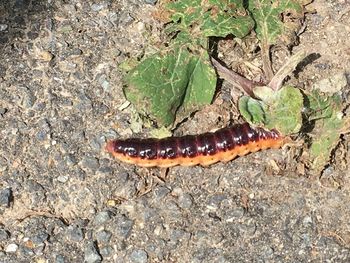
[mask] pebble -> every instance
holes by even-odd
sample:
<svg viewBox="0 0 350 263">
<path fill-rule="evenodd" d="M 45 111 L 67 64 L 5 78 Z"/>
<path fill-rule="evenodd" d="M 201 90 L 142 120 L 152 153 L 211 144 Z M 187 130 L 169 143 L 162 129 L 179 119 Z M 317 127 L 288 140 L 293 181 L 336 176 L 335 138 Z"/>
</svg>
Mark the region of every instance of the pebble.
<svg viewBox="0 0 350 263">
<path fill-rule="evenodd" d="M 146 5 L 147 4 L 154 5 L 157 3 L 157 0 L 145 0 Z"/>
<path fill-rule="evenodd" d="M 24 246 L 20 246 L 18 250 L 18 253 L 26 257 L 30 257 L 34 255 L 35 254 L 32 248 L 31 248 Z"/>
<path fill-rule="evenodd" d="M 30 238 L 30 239 L 35 245 L 39 245 L 43 243 L 49 238 L 49 235 L 45 232 L 43 231 L 39 233 Z"/>
<path fill-rule="evenodd" d="M 162 186 L 157 186 L 159 187 L 156 187 L 154 191 L 154 196 L 155 194 L 156 199 L 162 199 L 166 197 L 166 195 L 168 195 L 170 191 L 171 190 L 166 187 Z"/>
<path fill-rule="evenodd" d="M 0 108 L 0 115 L 3 117 L 8 111 L 8 109 L 1 107 Z M 1 66 L 0 68 L 0 73 L 2 73 Z"/>
<path fill-rule="evenodd" d="M 123 215 L 117 215 L 115 218 L 115 231 L 120 237 L 124 239 L 128 237 L 131 231 L 134 224 L 134 222 Z"/>
<path fill-rule="evenodd" d="M 96 233 L 96 238 L 99 243 L 108 243 L 110 240 L 112 236 L 112 233 L 108 232 L 110 231 L 103 230 Z"/>
<path fill-rule="evenodd" d="M 10 234 L 7 230 L 3 229 L 0 229 L 0 242 L 3 241 L 7 240 L 10 236 Z"/>
<path fill-rule="evenodd" d="M 0 32 L 7 30 L 8 26 L 7 24 L 0 24 Z"/>
<path fill-rule="evenodd" d="M 47 132 L 45 130 L 41 130 L 37 132 L 36 137 L 39 141 L 43 141 L 46 140 L 47 136 Z"/>
<path fill-rule="evenodd" d="M 111 256 L 113 252 L 113 248 L 111 246 L 108 246 L 100 248 L 100 252 L 102 256 L 107 257 Z"/>
<path fill-rule="evenodd" d="M 98 82 L 103 89 L 105 93 L 106 92 L 110 91 L 109 84 L 109 82 L 106 75 L 104 74 L 103 73 L 100 77 L 99 75 Z"/>
<path fill-rule="evenodd" d="M 22 106 L 28 109 L 29 108 L 33 107 L 33 106 L 37 99 L 34 95 L 30 90 L 26 90 L 25 89 L 24 94 L 22 101 Z"/>
<path fill-rule="evenodd" d="M 207 208 L 210 209 L 215 210 L 219 208 L 222 201 L 228 198 L 226 197 L 228 196 L 221 194 L 216 194 L 212 196 L 211 196 L 208 201 Z"/>
<path fill-rule="evenodd" d="M 97 263 L 102 261 L 102 257 L 101 256 L 98 252 L 94 243 L 93 242 L 89 242 L 86 246 L 84 252 L 84 261 L 87 263 Z"/>
<path fill-rule="evenodd" d="M 58 181 L 62 183 L 66 183 L 68 181 L 69 177 L 65 175 L 63 175 L 65 176 L 61 175 L 57 177 L 57 181 Z"/>
<path fill-rule="evenodd" d="M 303 219 L 303 224 L 305 227 L 309 227 L 313 225 L 313 221 L 311 217 L 309 216 L 305 216 Z"/>
<path fill-rule="evenodd" d="M 56 255 L 55 259 L 55 263 L 65 263 L 66 261 L 65 262 L 65 257 L 64 256 L 59 254 L 60 255 Z"/>
<path fill-rule="evenodd" d="M 344 72 L 340 72 L 340 73 L 334 75 L 329 78 L 323 79 L 315 83 L 313 86 L 314 89 L 319 89 L 321 92 L 333 94 L 342 90 L 347 84 L 347 80 L 346 76 Z"/>
<path fill-rule="evenodd" d="M 94 219 L 94 222 L 99 225 L 103 224 L 110 220 L 112 217 L 111 218 L 111 213 L 108 211 L 100 211 L 102 212 L 98 212 Z"/>
<path fill-rule="evenodd" d="M 185 209 L 189 209 L 192 205 L 193 203 L 193 199 L 191 195 L 187 193 L 185 193 L 181 195 L 180 196 L 178 200 L 178 204 L 181 208 Z"/>
<path fill-rule="evenodd" d="M 5 158 L 1 157 L 0 158 L 0 172 L 4 172 L 8 167 L 7 160 Z"/>
<path fill-rule="evenodd" d="M 106 2 L 102 2 L 97 4 L 92 4 L 91 6 L 91 10 L 95 12 L 97 12 L 102 10 L 108 8 L 108 3 Z"/>
<path fill-rule="evenodd" d="M 5 252 L 8 253 L 15 253 L 17 251 L 18 247 L 18 245 L 14 243 L 10 243 L 12 244 L 7 245 L 5 249 Z"/>
<path fill-rule="evenodd" d="M 68 231 L 69 239 L 74 242 L 79 242 L 83 240 L 84 238 L 84 234 L 82 228 L 81 228 L 78 226 L 77 226 L 72 225 L 68 226 Z"/>
<path fill-rule="evenodd" d="M 139 250 L 133 250 L 129 257 L 131 262 L 136 263 L 144 263 L 148 262 L 148 257 L 147 253 L 143 250 L 137 249 Z"/>
<path fill-rule="evenodd" d="M 12 196 L 12 190 L 10 188 L 6 188 L 1 190 L 0 191 L 0 206 L 5 207 L 9 207 L 13 197 Z"/>
<path fill-rule="evenodd" d="M 81 165 L 83 169 L 91 169 L 89 170 L 95 171 L 99 168 L 99 164 L 98 159 L 93 157 L 85 156 L 80 163 L 80 165 Z"/>
<path fill-rule="evenodd" d="M 75 156 L 73 154 L 69 154 L 63 158 L 65 159 L 65 160 L 68 166 L 72 166 L 76 164 L 77 164 L 77 160 Z"/>
<path fill-rule="evenodd" d="M 244 209 L 241 207 L 235 207 L 237 208 L 230 209 L 225 211 L 224 218 L 226 222 L 230 222 L 231 223 L 243 217 L 244 215 Z"/>
</svg>

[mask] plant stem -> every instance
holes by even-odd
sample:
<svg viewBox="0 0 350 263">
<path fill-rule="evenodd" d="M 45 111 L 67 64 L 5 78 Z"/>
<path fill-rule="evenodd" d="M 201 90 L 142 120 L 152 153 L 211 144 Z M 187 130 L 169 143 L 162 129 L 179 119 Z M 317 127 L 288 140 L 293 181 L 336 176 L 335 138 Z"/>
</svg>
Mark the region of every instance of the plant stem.
<svg viewBox="0 0 350 263">
<path fill-rule="evenodd" d="M 218 61 L 215 58 L 211 57 L 211 60 L 213 64 L 216 68 L 219 75 L 226 80 L 236 87 L 242 90 L 249 95 L 249 96 L 254 97 L 253 90 L 256 86 L 260 86 L 264 84 L 256 82 L 255 82 L 245 78 L 233 71 L 224 66 Z"/>
<path fill-rule="evenodd" d="M 273 78 L 274 74 L 273 75 L 272 65 L 270 57 L 270 46 L 267 42 L 263 41 L 262 40 L 261 47 L 261 54 L 263 66 L 263 69 L 267 82 L 271 80 Z"/>
<path fill-rule="evenodd" d="M 282 86 L 283 80 L 294 71 L 296 67 L 306 56 L 306 51 L 302 49 L 290 57 L 288 60 L 272 78 L 269 83 L 268 86 L 274 90 L 279 90 Z"/>
</svg>

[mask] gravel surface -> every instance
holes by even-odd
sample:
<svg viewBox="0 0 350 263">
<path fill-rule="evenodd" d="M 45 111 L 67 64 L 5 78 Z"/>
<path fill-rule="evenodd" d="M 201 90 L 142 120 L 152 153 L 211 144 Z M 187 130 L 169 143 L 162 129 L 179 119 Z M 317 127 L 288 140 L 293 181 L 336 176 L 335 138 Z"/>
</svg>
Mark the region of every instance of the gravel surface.
<svg viewBox="0 0 350 263">
<path fill-rule="evenodd" d="M 350 262 L 350 174 L 346 163 L 350 160 L 348 155 L 349 137 L 344 137 L 341 146 L 341 161 L 331 164 L 321 179 L 311 179 L 285 171 L 283 165 L 289 157 L 281 150 L 260 152 L 225 164 L 221 163 L 206 168 L 198 167 L 172 167 L 164 179 L 159 169 L 143 169 L 117 162 L 104 152 L 106 139 L 132 136 L 131 123 L 132 110 L 121 107 L 125 102 L 122 92 L 122 72 L 118 66 L 130 57 L 141 57 L 150 44 L 159 41 L 159 25 L 152 17 L 157 0 L 81 1 L 0 0 L 0 236 L 0 262 L 135 262 L 139 263 L 152 262 Z M 315 82 L 350 68 L 350 9 L 348 0 L 316 0 L 312 6 L 317 12 L 307 14 L 307 27 L 300 37 L 301 45 L 320 53 L 321 57 L 303 70 L 290 81 L 308 87 Z M 205 118 L 195 117 L 177 131 L 191 133 L 216 128 L 215 111 L 207 110 Z M 223 91 L 223 97 L 230 93 Z"/>
</svg>

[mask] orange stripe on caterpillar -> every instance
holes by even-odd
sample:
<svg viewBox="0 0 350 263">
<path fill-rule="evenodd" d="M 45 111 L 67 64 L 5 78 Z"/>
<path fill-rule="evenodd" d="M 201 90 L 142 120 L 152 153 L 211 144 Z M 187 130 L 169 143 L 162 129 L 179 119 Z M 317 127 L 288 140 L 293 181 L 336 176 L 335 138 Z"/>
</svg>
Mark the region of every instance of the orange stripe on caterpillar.
<svg viewBox="0 0 350 263">
<path fill-rule="evenodd" d="M 108 141 L 105 149 L 118 159 L 124 162 L 133 164 L 144 167 L 169 167 L 177 165 L 190 166 L 198 165 L 207 166 L 220 161 L 227 162 L 238 156 L 243 156 L 249 153 L 255 152 L 269 148 L 280 148 L 284 143 L 284 137 L 279 134 L 276 130 L 269 131 L 262 128 L 253 129 L 248 123 L 244 123 L 221 129 L 213 133 L 206 133 L 199 135 L 191 135 L 180 137 L 170 137 L 162 139 L 132 139 Z"/>
</svg>

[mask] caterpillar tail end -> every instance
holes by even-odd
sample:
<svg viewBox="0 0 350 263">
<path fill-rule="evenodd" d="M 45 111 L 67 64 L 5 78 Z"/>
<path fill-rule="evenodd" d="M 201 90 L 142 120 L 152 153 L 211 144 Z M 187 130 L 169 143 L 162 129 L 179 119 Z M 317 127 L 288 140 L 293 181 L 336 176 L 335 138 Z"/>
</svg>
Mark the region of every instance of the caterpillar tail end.
<svg viewBox="0 0 350 263">
<path fill-rule="evenodd" d="M 116 145 L 115 141 L 108 141 L 105 147 L 106 151 L 112 154 L 114 153 L 115 149 L 115 143 Z"/>
</svg>

